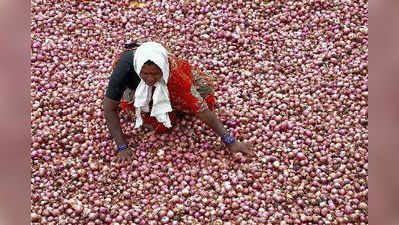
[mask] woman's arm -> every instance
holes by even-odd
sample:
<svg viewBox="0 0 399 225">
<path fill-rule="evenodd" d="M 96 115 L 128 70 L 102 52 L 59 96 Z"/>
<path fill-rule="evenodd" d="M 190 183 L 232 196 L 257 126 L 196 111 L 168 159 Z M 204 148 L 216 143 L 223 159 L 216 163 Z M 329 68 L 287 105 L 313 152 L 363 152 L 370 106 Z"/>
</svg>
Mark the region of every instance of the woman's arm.
<svg viewBox="0 0 399 225">
<path fill-rule="evenodd" d="M 129 51 L 126 51 L 118 56 L 114 61 L 112 66 L 113 70 L 108 85 L 104 99 L 103 112 L 104 110 L 104 116 L 106 120 L 107 126 L 119 149 L 121 146 L 121 148 L 118 152 L 118 156 L 116 161 L 119 162 L 131 159 L 134 154 L 129 147 L 123 146 L 128 144 L 122 130 L 120 120 L 117 110 L 119 104 L 127 85 L 128 80 L 127 78 L 132 75 L 131 71 L 133 67 L 132 62 L 133 53 Z"/>
<path fill-rule="evenodd" d="M 221 121 L 217 118 L 216 114 L 208 109 L 205 110 L 197 113 L 197 116 L 204 122 L 219 136 L 220 136 L 224 135 L 227 131 L 225 130 L 223 125 Z"/>
<path fill-rule="evenodd" d="M 111 99 L 105 96 L 104 101 L 103 109 L 104 111 L 104 115 L 109 130 L 117 145 L 118 146 L 127 145 L 127 142 L 125 138 L 121 128 L 120 119 L 117 111 L 117 107 L 120 101 L 116 101 Z M 122 162 L 126 160 L 128 161 L 136 156 L 135 155 L 131 150 L 132 149 L 128 147 L 123 150 L 119 150 L 117 158 L 116 161 L 118 162 Z"/>
<path fill-rule="evenodd" d="M 197 116 L 204 122 L 219 136 L 221 136 L 227 133 L 227 132 L 224 128 L 222 122 L 217 118 L 216 114 L 208 109 L 205 110 L 197 113 Z M 253 153 L 248 149 L 250 149 L 250 145 L 246 143 L 241 143 L 237 141 L 232 142 L 234 143 L 228 145 L 229 150 L 234 153 L 237 152 L 242 152 L 246 154 L 250 155 Z"/>
<path fill-rule="evenodd" d="M 106 120 L 107 126 L 109 130 L 117 145 L 120 146 L 126 144 L 127 144 L 127 142 L 124 136 L 121 128 L 120 119 L 117 110 L 118 104 L 119 106 L 119 101 L 116 101 L 109 98 L 105 96 L 104 99 L 104 106 L 103 104 L 104 115 Z"/>
</svg>

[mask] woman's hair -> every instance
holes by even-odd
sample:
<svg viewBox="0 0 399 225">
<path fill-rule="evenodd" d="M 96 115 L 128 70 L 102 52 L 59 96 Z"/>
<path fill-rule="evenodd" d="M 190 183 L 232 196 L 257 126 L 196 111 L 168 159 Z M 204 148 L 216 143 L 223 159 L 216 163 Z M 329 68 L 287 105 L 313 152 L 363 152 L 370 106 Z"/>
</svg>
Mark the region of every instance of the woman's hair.
<svg viewBox="0 0 399 225">
<path fill-rule="evenodd" d="M 145 62 L 144 65 L 154 65 L 155 63 L 153 61 L 149 60 Z"/>
</svg>

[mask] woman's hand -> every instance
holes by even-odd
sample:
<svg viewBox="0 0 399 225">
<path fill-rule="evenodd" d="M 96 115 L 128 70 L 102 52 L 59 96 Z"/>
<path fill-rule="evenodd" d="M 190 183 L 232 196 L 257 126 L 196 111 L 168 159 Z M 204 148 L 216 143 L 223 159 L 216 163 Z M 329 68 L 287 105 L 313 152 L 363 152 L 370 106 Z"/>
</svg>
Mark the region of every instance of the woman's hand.
<svg viewBox="0 0 399 225">
<path fill-rule="evenodd" d="M 219 136 L 225 135 L 227 131 L 225 130 L 223 125 L 220 120 L 216 117 L 216 114 L 208 109 L 205 110 L 201 112 L 198 112 L 197 116 L 203 121 Z M 248 156 L 252 156 L 256 155 L 249 149 L 253 146 L 247 143 L 243 143 L 236 141 L 231 144 L 227 146 L 230 152 L 234 153 L 241 152 L 247 155 Z"/>
<path fill-rule="evenodd" d="M 132 159 L 136 157 L 135 153 L 129 148 L 126 148 L 126 149 L 119 151 L 117 157 L 116 162 L 120 163 L 125 161 L 130 162 L 131 162 Z"/>
<path fill-rule="evenodd" d="M 241 152 L 247 155 L 248 156 L 254 156 L 254 153 L 250 150 L 251 146 L 249 143 L 243 143 L 236 141 L 231 144 L 227 146 L 230 152 L 233 153 Z"/>
</svg>

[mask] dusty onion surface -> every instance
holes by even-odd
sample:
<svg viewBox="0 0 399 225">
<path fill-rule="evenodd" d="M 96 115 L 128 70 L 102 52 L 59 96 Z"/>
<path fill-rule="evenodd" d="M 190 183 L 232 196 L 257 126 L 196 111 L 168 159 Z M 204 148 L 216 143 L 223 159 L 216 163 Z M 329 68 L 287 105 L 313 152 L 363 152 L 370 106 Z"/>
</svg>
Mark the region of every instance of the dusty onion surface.
<svg viewBox="0 0 399 225">
<path fill-rule="evenodd" d="M 232 1 L 225 3 L 218 1 L 156 1 L 140 2 L 118 1 L 57 1 L 33 0 L 31 4 L 32 13 L 31 36 L 32 40 L 31 57 L 32 136 L 31 155 L 32 170 L 31 185 L 31 215 L 33 224 L 299 224 L 368 224 L 368 173 L 368 5 L 367 1 L 348 0 L 266 1 Z M 102 104 L 113 60 L 123 49 L 123 44 L 133 41 L 158 40 L 178 56 L 187 59 L 202 70 L 217 77 L 217 115 L 236 138 L 252 143 L 257 156 L 251 159 L 228 153 L 215 135 L 196 118 L 186 116 L 170 133 L 158 136 L 144 129 L 133 129 L 134 123 L 122 116 L 123 128 L 138 157 L 128 165 L 115 163 L 115 145 L 107 130 L 102 111 Z"/>
</svg>

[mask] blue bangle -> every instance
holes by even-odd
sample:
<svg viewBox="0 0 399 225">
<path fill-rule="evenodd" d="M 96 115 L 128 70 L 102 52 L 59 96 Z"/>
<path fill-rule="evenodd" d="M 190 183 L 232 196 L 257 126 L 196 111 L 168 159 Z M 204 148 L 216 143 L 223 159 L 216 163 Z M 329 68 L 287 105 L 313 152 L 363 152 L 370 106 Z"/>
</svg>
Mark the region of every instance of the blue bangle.
<svg viewBox="0 0 399 225">
<path fill-rule="evenodd" d="M 122 145 L 117 147 L 118 152 L 119 151 L 123 150 L 128 148 L 128 145 L 126 144 Z"/>
<path fill-rule="evenodd" d="M 225 133 L 222 137 L 221 135 L 221 138 L 224 144 L 227 146 L 235 142 L 234 136 L 233 138 L 229 133 Z"/>
</svg>

